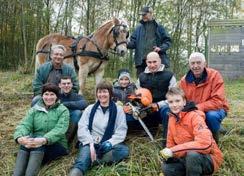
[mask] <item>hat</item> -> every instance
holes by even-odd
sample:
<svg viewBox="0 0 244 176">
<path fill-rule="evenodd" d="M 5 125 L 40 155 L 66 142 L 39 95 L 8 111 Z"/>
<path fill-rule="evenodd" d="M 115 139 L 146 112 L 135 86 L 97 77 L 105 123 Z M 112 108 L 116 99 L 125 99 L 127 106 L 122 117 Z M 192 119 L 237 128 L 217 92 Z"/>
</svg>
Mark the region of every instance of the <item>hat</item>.
<svg viewBox="0 0 244 176">
<path fill-rule="evenodd" d="M 140 15 L 144 15 L 148 13 L 152 13 L 153 11 L 153 9 L 152 8 L 148 6 L 144 6 L 141 10 L 142 11 L 138 14 Z"/>
<path fill-rule="evenodd" d="M 118 78 L 119 80 L 123 78 L 123 77 L 127 77 L 129 80 L 130 82 L 131 80 L 131 78 L 129 72 L 123 71 L 125 72 L 120 72 Z"/>
</svg>

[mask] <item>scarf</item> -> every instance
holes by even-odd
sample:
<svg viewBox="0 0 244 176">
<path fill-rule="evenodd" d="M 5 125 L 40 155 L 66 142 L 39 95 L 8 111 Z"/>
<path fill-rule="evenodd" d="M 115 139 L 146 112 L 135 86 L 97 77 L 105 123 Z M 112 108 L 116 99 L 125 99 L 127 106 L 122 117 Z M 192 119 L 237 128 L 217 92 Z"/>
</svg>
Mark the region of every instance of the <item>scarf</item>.
<svg viewBox="0 0 244 176">
<path fill-rule="evenodd" d="M 109 115 L 108 124 L 106 128 L 105 132 L 100 143 L 101 143 L 111 138 L 113 134 L 114 130 L 115 122 L 117 114 L 117 108 L 114 102 L 112 101 L 110 101 L 109 106 Z M 92 108 L 89 119 L 89 123 L 88 128 L 91 133 L 92 130 L 92 126 L 95 114 L 97 109 L 100 104 L 100 103 L 98 100 Z"/>
</svg>

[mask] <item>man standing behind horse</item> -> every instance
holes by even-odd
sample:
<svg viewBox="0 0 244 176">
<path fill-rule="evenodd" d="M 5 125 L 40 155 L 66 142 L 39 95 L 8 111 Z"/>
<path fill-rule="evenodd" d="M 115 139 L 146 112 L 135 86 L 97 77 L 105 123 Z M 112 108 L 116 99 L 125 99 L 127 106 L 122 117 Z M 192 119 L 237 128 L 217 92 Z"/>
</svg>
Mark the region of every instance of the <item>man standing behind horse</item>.
<svg viewBox="0 0 244 176">
<path fill-rule="evenodd" d="M 52 83 L 58 86 L 61 76 L 68 76 L 71 78 L 73 85 L 72 91 L 78 93 L 79 87 L 77 76 L 75 72 L 74 68 L 64 63 L 63 63 L 65 51 L 66 51 L 65 47 L 62 45 L 52 45 L 50 55 L 51 59 L 52 60 L 45 63 L 38 68 L 36 72 L 35 77 L 33 81 L 33 87 L 34 97 L 32 101 L 32 107 L 41 97 L 41 92 L 42 86 L 46 83 Z"/>
<path fill-rule="evenodd" d="M 130 40 L 127 46 L 127 48 L 131 49 L 135 49 L 135 51 L 134 60 L 137 71 L 137 77 L 142 71 L 143 73 L 146 67 L 146 62 L 145 62 L 147 54 L 152 51 L 154 51 L 158 53 L 161 59 L 161 63 L 165 65 L 167 69 L 170 65 L 169 60 L 167 56 L 166 52 L 169 48 L 171 45 L 171 39 L 167 32 L 163 26 L 157 23 L 153 16 L 153 10 L 150 6 L 146 6 L 142 8 L 140 15 L 142 15 L 142 18 L 139 25 L 137 26 L 135 30 L 132 34 L 130 38 Z"/>
</svg>

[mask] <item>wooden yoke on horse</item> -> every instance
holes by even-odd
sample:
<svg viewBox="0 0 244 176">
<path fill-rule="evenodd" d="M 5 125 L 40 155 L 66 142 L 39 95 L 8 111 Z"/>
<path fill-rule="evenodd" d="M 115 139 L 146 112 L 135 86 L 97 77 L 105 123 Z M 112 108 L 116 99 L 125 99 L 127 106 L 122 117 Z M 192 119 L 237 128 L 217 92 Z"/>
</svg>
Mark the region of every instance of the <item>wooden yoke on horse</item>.
<svg viewBox="0 0 244 176">
<path fill-rule="evenodd" d="M 66 53 L 64 62 L 69 64 L 74 67 L 79 68 L 79 74 L 80 94 L 82 94 L 84 89 L 86 79 L 89 73 L 94 73 L 96 78 L 96 85 L 102 80 L 104 73 L 105 66 L 107 65 L 108 59 L 108 53 L 111 48 L 115 54 L 122 56 L 124 56 L 127 50 L 127 46 L 128 28 L 126 24 L 122 22 L 120 22 L 117 18 L 113 18 L 98 28 L 98 30 L 94 32 L 92 36 L 88 37 L 83 37 L 76 39 L 58 34 L 51 34 L 44 37 L 39 40 L 36 47 L 37 54 L 36 57 L 36 69 L 47 60 L 48 53 L 44 51 L 50 50 L 51 44 L 60 44 L 66 46 Z"/>
</svg>

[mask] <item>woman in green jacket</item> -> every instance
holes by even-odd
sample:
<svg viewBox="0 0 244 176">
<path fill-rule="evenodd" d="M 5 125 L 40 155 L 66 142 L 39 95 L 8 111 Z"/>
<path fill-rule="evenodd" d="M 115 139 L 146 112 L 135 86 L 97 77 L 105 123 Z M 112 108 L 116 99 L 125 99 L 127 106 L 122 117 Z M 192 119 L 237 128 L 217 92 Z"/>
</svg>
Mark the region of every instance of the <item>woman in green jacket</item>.
<svg viewBox="0 0 244 176">
<path fill-rule="evenodd" d="M 17 156 L 16 163 L 13 176 L 28 175 L 37 175 L 40 169 L 41 164 L 44 164 L 61 156 L 68 154 L 67 145 L 67 141 L 65 135 L 68 128 L 69 122 L 69 112 L 67 108 L 63 105 L 59 103 L 58 99 L 59 89 L 56 85 L 52 84 L 45 84 L 42 89 L 42 99 L 33 107 L 29 110 L 26 116 L 19 125 L 18 125 L 14 134 L 14 138 L 17 143 L 20 144 L 20 149 Z"/>
</svg>

